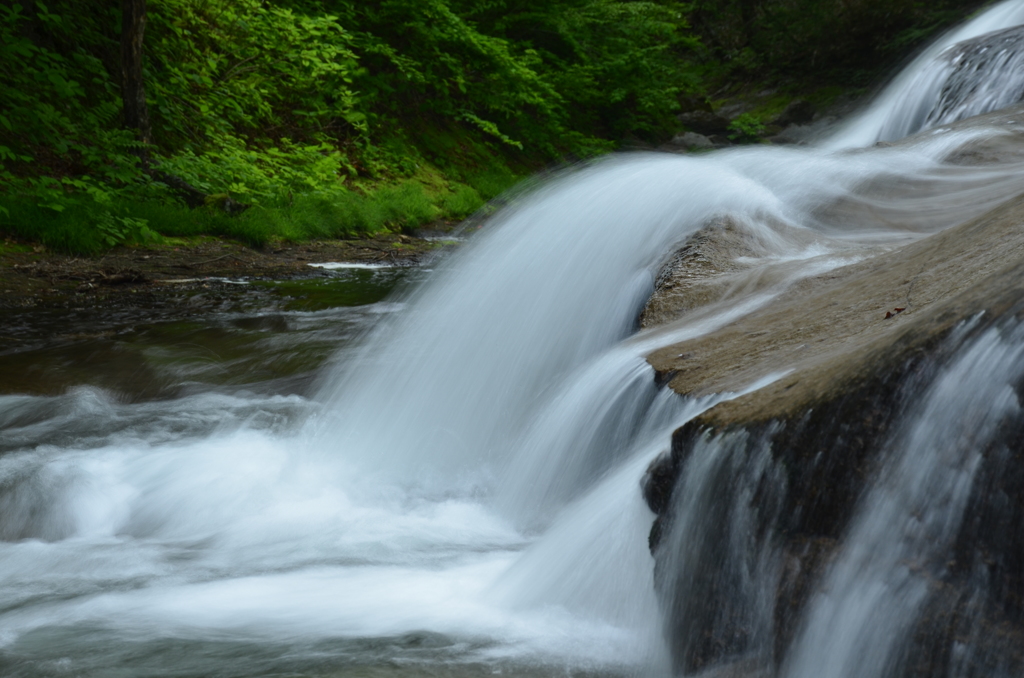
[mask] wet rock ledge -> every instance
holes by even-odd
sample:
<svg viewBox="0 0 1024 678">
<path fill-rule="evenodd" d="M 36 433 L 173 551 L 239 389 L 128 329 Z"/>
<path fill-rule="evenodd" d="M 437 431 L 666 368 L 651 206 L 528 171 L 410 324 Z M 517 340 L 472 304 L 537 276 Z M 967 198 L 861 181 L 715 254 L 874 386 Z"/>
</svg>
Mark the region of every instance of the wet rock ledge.
<svg viewBox="0 0 1024 678">
<path fill-rule="evenodd" d="M 857 263 L 797 282 L 768 305 L 709 334 L 656 350 L 647 358 L 662 380 L 680 394 L 693 396 L 740 390 L 764 376 L 786 372 L 767 387 L 717 405 L 673 433 L 670 450 L 653 464 L 644 480 L 644 496 L 657 518 L 649 539 L 677 672 L 713 675 L 775 675 L 781 668 L 807 607 L 879 466 L 881 454 L 922 392 L 957 349 L 989 328 L 1024 319 L 1024 196 L 1019 194 L 967 223 L 898 247 L 887 247 Z M 890 674 L 894 676 L 1019 675 L 1024 669 L 1024 420 L 1020 417 L 1003 425 L 984 450 L 982 466 L 974 478 L 962 527 L 942 563 L 907 563 L 925 574 L 929 593 Z M 744 246 L 727 220 L 719 220 L 690 240 L 665 266 L 640 321 L 648 327 L 665 324 L 714 302 L 722 295 L 718 277 L 736 270 Z M 1022 135 L 1017 129 L 1014 136 L 960 150 L 955 161 L 969 164 L 1019 158 Z M 694 458 L 705 464 L 705 486 L 691 488 L 683 469 Z"/>
</svg>

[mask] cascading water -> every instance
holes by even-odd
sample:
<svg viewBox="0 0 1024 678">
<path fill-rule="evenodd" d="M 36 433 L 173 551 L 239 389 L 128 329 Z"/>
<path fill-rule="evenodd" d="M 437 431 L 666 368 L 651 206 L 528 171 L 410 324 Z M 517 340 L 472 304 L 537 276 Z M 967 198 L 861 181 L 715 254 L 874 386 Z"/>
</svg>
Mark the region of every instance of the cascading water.
<svg viewBox="0 0 1024 678">
<path fill-rule="evenodd" d="M 852 678 L 891 675 L 901 655 L 899 651 L 933 581 L 941 581 L 983 453 L 1004 420 L 1022 413 L 1015 389 L 1024 375 L 1024 331 L 1013 328 L 1003 331 L 991 329 L 962 350 L 924 394 L 916 412 L 912 412 L 905 432 L 893 441 L 893 458 L 882 468 L 878 483 L 863 501 L 864 506 L 815 599 L 811 601 L 802 630 L 787 659 L 782 675 L 793 678 Z"/>
<path fill-rule="evenodd" d="M 1024 23 L 1024 4 L 1017 0 L 1006 0 L 943 36 L 928 47 L 883 90 L 866 110 L 854 118 L 823 143 L 828 148 L 864 147 L 879 141 L 895 141 L 919 131 L 998 109 L 1020 101 L 1024 90 L 1024 80 L 1019 67 L 1023 58 L 1021 41 L 1011 29 Z"/>
<path fill-rule="evenodd" d="M 746 662 L 741 673 L 755 673 L 768 665 L 772 644 L 772 613 L 779 567 L 778 556 L 768 537 L 782 507 L 778 487 L 784 483 L 784 474 L 772 458 L 768 444 L 759 444 L 748 454 L 746 433 L 732 433 L 709 440 L 703 440 L 695 447 L 682 472 L 674 500 L 673 519 L 657 549 L 668 557 L 660 558 L 656 574 L 666 613 L 667 632 L 675 641 L 677 662 L 684 673 L 696 672 L 719 663 Z"/>
<path fill-rule="evenodd" d="M 82 673 L 101 671 L 110 656 L 90 654 L 97 645 L 136 657 L 136 671 L 156 671 L 166 642 L 182 642 L 220 666 L 227 656 L 241 675 L 326 657 L 340 665 L 375 665 L 380 644 L 410 664 L 624 666 L 661 661 L 643 523 L 651 520 L 636 494 L 637 468 L 660 449 L 657 439 L 688 416 L 675 396 L 659 395 L 642 357 L 651 341 L 627 339 L 661 252 L 724 210 L 784 222 L 818 203 L 813 191 L 830 196 L 859 181 L 873 164 L 832 162 L 814 155 L 782 151 L 800 180 L 772 171 L 777 159 L 742 153 L 729 161 L 639 157 L 607 162 L 577 172 L 531 197 L 440 269 L 403 312 L 392 313 L 348 363 L 319 406 L 294 397 L 194 396 L 192 400 L 122 405 L 93 390 L 55 398 L 7 400 L 9 451 L 0 460 L 3 550 L 2 666 L 7 674 L 44 675 L 65 660 Z M 671 332 L 695 336 L 770 300 L 772 290 L 731 299 Z M 935 165 L 926 153 L 908 152 L 891 156 L 914 174 Z M 694 197 L 686 187 L 711 175 L 719 189 Z M 843 263 L 819 243 L 813 258 L 832 266 Z M 606 502 L 612 493 L 634 507 L 629 513 Z M 564 442 L 589 428 L 602 434 Z M 616 403 L 599 413 L 593 407 L 601 401 Z M 578 564 L 599 561 L 582 574 Z"/>
<path fill-rule="evenodd" d="M 963 643 L 963 674 L 956 673 L 957 663 L 942 657 L 950 624 L 977 634 L 982 625 L 973 620 L 992 597 L 986 577 L 973 572 L 965 583 L 955 584 L 954 562 L 963 556 L 963 522 L 969 499 L 978 497 L 976 478 L 986 462 L 992 475 L 1001 473 L 1000 448 L 1019 438 L 1023 412 L 1017 394 L 1024 377 L 1024 332 L 1016 319 L 989 329 L 966 342 L 980 316 L 958 328 L 947 341 L 955 356 L 935 377 L 920 374 L 903 385 L 904 398 L 912 403 L 886 444 L 870 490 L 860 498 L 852 523 L 838 545 L 830 539 L 788 541 L 785 533 L 795 516 L 786 514 L 791 470 L 774 445 L 783 424 L 753 431 L 702 432 L 688 447 L 656 547 L 657 565 L 655 576 L 678 671 L 689 673 L 716 667 L 727 675 L 776 675 L 786 678 L 818 677 L 855 678 L 919 675 L 921 659 L 939 664 L 925 675 L 971 675 L 988 663 L 992 675 L 1019 675 L 1000 664 L 1013 640 L 994 638 L 988 643 Z M 786 579 L 804 563 L 820 561 L 830 562 L 819 582 L 804 572 L 802 580 Z M 791 620 L 787 599 L 808 588 L 813 592 Z M 952 595 L 952 621 L 938 613 Z"/>
<path fill-rule="evenodd" d="M 643 357 L 656 347 L 707 333 L 770 303 L 800 279 L 849 264 L 962 221 L 1021 191 L 1020 167 L 947 167 L 945 155 L 986 131 L 940 134 L 907 146 L 840 155 L 824 149 L 749 149 L 698 157 L 626 155 L 565 172 L 501 212 L 407 297 L 353 321 L 365 332 L 360 348 L 346 351 L 316 397 L 204 393 L 163 401 L 124 403 L 102 390 L 82 388 L 57 397 L 0 396 L 0 540 L 0 673 L 13 676 L 108 675 L 114 666 L 132 675 L 335 675 L 339 673 L 481 675 L 502 671 L 530 674 L 669 672 L 656 579 L 646 540 L 653 516 L 643 505 L 636 484 L 675 428 L 730 394 L 685 401 L 657 385 Z M 749 460 L 711 445 L 692 458 L 667 544 L 683 555 L 670 566 L 694 577 L 669 586 L 673 609 L 686 611 L 673 628 L 684 635 L 703 622 L 735 636 L 725 654 L 761 653 L 769 642 L 771 580 L 779 576 L 776 554 L 749 531 L 774 519 L 748 510 L 758 487 L 781 473 L 766 454 Z M 637 312 L 651 291 L 658 266 L 676 246 L 718 216 L 735 222 L 750 253 L 721 297 L 669 326 L 636 333 Z M 854 598 L 918 553 L 875 537 L 872 526 L 888 518 L 868 513 L 835 568 L 835 596 L 818 601 L 788 665 L 795 675 L 818 670 L 814 632 L 867 626 L 844 616 L 845 585 Z M 950 45 L 1024 16 L 1024 2 L 1003 4 L 946 40 Z M 738 604 L 723 612 L 700 604 L 704 585 L 737 591 Z M 705 560 L 688 543 L 715 544 L 718 524 L 728 524 L 735 538 Z M 861 542 L 881 545 L 869 568 L 846 577 Z M 743 479 L 732 503 L 715 504 L 727 476 Z M 692 655 L 720 656 L 694 641 Z M 920 433 L 908 433 L 909 446 L 925 448 Z M 962 479 L 954 473 L 945 487 L 950 497 Z M 961 476 L 971 460 L 949 462 Z M 734 563 L 721 555 L 746 550 Z M 708 561 L 721 571 L 706 578 Z"/>
</svg>

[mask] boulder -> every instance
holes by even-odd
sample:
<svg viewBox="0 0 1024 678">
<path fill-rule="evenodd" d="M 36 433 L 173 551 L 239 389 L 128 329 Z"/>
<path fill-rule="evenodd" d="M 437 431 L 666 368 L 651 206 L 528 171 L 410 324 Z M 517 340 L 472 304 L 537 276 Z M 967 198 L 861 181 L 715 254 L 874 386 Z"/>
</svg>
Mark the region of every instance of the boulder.
<svg viewBox="0 0 1024 678">
<path fill-rule="evenodd" d="M 728 119 L 710 111 L 698 110 L 680 114 L 677 116 L 677 120 L 688 129 L 699 134 L 707 136 L 720 135 L 728 134 L 730 121 Z"/>
<path fill-rule="evenodd" d="M 793 125 L 805 125 L 813 121 L 817 112 L 816 107 L 807 100 L 799 99 L 793 101 L 777 116 L 770 123 L 783 128 Z"/>
<path fill-rule="evenodd" d="M 694 132 L 687 132 L 672 138 L 671 145 L 693 150 L 709 150 L 717 147 L 708 137 Z"/>
</svg>

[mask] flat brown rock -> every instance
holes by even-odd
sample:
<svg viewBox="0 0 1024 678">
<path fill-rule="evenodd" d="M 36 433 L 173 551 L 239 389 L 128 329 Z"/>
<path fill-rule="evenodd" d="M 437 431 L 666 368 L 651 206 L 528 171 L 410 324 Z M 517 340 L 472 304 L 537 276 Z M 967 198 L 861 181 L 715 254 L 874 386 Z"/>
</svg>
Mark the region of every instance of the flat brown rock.
<svg viewBox="0 0 1024 678">
<path fill-rule="evenodd" d="M 717 427 L 755 424 L 777 419 L 785 419 L 842 396 L 868 375 L 884 374 L 919 351 L 929 349 L 956 324 L 979 315 L 983 322 L 1003 316 L 1024 299 L 1024 196 L 1018 196 L 963 224 L 897 247 L 882 248 L 860 262 L 797 281 L 766 306 L 719 329 L 698 338 L 660 348 L 648 356 L 649 363 L 682 395 L 741 390 L 764 376 L 786 372 L 783 377 L 756 392 L 719 405 L 702 416 L 701 424 Z M 665 270 L 672 280 L 659 279 L 659 289 L 642 318 L 665 322 L 714 299 L 715 278 L 730 265 L 698 252 L 716 247 L 697 238 Z M 735 246 L 726 235 L 724 251 L 731 257 Z M 687 269 L 687 257 L 698 264 Z"/>
</svg>

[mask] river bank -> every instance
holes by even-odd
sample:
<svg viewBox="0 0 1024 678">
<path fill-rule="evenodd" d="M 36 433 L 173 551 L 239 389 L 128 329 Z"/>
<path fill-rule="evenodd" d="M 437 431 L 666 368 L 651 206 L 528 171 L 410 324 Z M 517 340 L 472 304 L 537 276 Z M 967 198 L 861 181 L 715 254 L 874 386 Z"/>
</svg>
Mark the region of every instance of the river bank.
<svg viewBox="0 0 1024 678">
<path fill-rule="evenodd" d="M 0 334 L 0 354 L 47 340 L 49 323 L 31 322 L 31 314 L 74 313 L 121 317 L 134 313 L 147 320 L 182 318 L 213 311 L 284 307 L 305 294 L 300 286 L 274 290 L 265 284 L 274 281 L 316 281 L 331 277 L 331 271 L 316 265 L 342 262 L 366 266 L 407 267 L 421 263 L 455 240 L 436 240 L 388 233 L 374 238 L 285 243 L 261 250 L 219 238 L 168 239 L 166 245 L 119 247 L 94 257 L 70 257 L 50 252 L 37 245 L 22 244 L 8 240 L 0 248 L 0 315 L 5 321 Z M 83 331 L 71 325 L 70 331 Z"/>
</svg>

